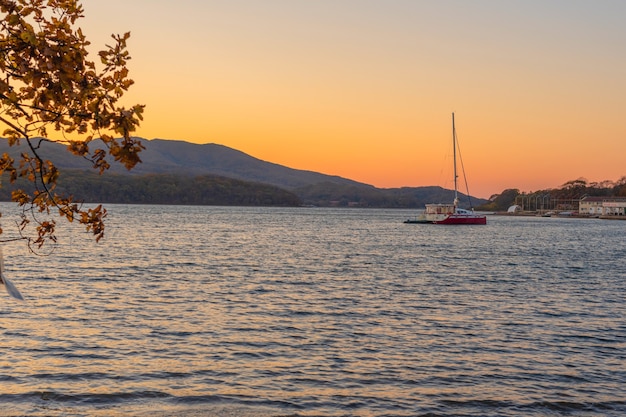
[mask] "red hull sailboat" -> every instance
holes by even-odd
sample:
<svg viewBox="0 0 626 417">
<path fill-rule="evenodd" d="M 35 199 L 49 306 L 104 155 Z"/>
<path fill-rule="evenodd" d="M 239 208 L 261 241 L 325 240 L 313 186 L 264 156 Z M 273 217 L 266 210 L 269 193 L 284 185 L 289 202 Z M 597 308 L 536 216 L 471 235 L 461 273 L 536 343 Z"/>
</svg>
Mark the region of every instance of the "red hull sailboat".
<svg viewBox="0 0 626 417">
<path fill-rule="evenodd" d="M 458 196 L 458 183 L 456 151 L 458 146 L 455 126 L 454 113 L 452 113 L 452 130 L 453 148 L 454 170 L 454 187 L 455 197 L 453 203 L 435 204 L 426 204 L 424 212 L 415 219 L 406 220 L 405 223 L 424 223 L 454 225 L 486 225 L 486 216 L 482 214 L 478 214 L 473 211 L 460 208 L 458 206 L 459 201 Z"/>
</svg>

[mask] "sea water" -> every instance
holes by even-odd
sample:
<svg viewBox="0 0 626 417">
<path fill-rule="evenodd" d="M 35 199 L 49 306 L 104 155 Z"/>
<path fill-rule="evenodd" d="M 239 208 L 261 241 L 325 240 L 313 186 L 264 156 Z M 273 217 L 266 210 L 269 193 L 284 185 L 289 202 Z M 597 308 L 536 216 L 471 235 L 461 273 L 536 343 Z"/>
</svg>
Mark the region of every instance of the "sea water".
<svg viewBox="0 0 626 417">
<path fill-rule="evenodd" d="M 608 220 L 489 216 L 487 226 L 454 226 L 402 224 L 413 212 L 402 210 L 303 208 L 256 208 L 110 205 L 106 239 L 97 245 L 77 226 L 62 225 L 57 248 L 45 257 L 29 253 L 22 242 L 3 243 L 6 274 L 28 300 L 23 303 L 0 294 L 0 416 L 511 416 L 626 416 L 626 222 Z M 12 228 L 4 204 L 3 236 Z"/>
</svg>

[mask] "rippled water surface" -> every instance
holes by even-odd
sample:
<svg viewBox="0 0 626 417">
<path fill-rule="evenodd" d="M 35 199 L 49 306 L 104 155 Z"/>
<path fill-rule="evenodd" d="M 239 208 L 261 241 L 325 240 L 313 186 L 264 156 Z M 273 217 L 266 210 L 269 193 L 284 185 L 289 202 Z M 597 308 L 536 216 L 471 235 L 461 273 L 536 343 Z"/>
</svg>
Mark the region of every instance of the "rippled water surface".
<svg viewBox="0 0 626 417">
<path fill-rule="evenodd" d="M 487 226 L 404 225 L 402 221 L 415 213 L 396 210 L 109 206 L 109 232 L 104 243 L 96 244 L 77 229 L 65 228 L 56 252 L 44 258 L 30 254 L 18 243 L 4 243 L 6 273 L 28 299 L 24 304 L 0 294 L 0 410 L 1 416 L 209 416 L 617 416 L 626 414 L 626 221 L 538 218 L 489 217 Z"/>
</svg>

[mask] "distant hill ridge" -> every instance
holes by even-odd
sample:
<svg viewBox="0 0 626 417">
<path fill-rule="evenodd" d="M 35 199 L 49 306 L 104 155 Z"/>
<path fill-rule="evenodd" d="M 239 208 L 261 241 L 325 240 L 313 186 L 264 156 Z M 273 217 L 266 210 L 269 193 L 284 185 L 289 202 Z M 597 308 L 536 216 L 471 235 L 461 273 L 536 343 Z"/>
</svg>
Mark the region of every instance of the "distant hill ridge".
<svg viewBox="0 0 626 417">
<path fill-rule="evenodd" d="M 136 173 L 147 172 L 174 173 L 181 173 L 197 175 L 210 174 L 219 175 L 249 181 L 259 182 L 273 185 L 291 190 L 300 187 L 325 182 L 347 185 L 369 186 L 368 185 L 340 177 L 304 170 L 294 169 L 258 159 L 242 152 L 226 146 L 217 144 L 195 144 L 187 142 L 157 139 L 143 141 L 146 148 L 141 155 L 143 162 Z"/>
<path fill-rule="evenodd" d="M 119 164 L 112 164 L 110 172 L 138 175 L 145 174 L 153 174 L 218 175 L 248 181 L 259 182 L 289 189 L 325 182 L 346 185 L 372 186 L 337 176 L 323 174 L 311 171 L 295 169 L 264 161 L 229 147 L 213 143 L 205 144 L 196 144 L 184 141 L 156 139 L 149 140 L 141 138 L 142 144 L 147 148 L 140 153 L 141 163 L 129 172 Z M 88 161 L 68 153 L 64 145 L 46 141 L 41 144 L 41 156 L 54 162 L 61 169 L 89 169 L 90 165 Z M 27 149 L 23 143 L 20 147 L 9 147 L 6 141 L 0 141 L 0 153 L 9 152 L 13 157 L 17 157 L 21 151 Z M 96 148 L 98 142 L 94 141 Z"/>
<path fill-rule="evenodd" d="M 140 139 L 145 147 L 140 156 L 143 162 L 130 171 L 118 164 L 112 164 L 110 173 L 128 176 L 138 176 L 160 174 L 193 177 L 211 175 L 270 185 L 288 190 L 299 196 L 304 204 L 327 205 L 354 205 L 374 207 L 419 207 L 428 202 L 453 201 L 453 191 L 437 187 L 424 187 L 389 189 L 379 189 L 373 186 L 337 176 L 290 168 L 256 158 L 237 150 L 218 144 L 196 144 L 184 141 L 156 139 Z M 62 144 L 45 141 L 41 143 L 40 153 L 43 158 L 52 160 L 60 170 L 90 170 L 90 162 L 70 154 Z M 7 152 L 16 159 L 25 148 L 24 143 L 18 147 L 9 147 L 6 141 L 0 141 L 0 153 Z M 471 199 L 474 205 L 482 204 L 487 200 Z"/>
</svg>

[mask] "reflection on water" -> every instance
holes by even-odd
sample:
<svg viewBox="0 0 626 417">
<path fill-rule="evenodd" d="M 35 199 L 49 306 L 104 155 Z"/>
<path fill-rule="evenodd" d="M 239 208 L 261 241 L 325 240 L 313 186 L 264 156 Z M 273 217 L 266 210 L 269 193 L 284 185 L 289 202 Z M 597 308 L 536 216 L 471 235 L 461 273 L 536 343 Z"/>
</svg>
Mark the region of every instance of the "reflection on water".
<svg viewBox="0 0 626 417">
<path fill-rule="evenodd" d="M 208 415 L 433 415 L 520 416 L 570 413 L 579 416 L 626 414 L 622 388 L 626 380 L 625 274 L 621 264 L 626 253 L 625 222 L 571 219 L 492 217 L 486 227 L 455 227 L 402 224 L 407 212 L 388 210 L 357 210 L 126 206 L 110 206 L 109 232 L 104 244 L 96 244 L 77 230 L 67 230 L 57 251 L 51 257 L 33 257 L 17 244 L 4 245 L 7 272 L 29 301 L 21 304 L 4 296 L 0 313 L 0 402 L 6 405 L 0 415 Z"/>
</svg>

